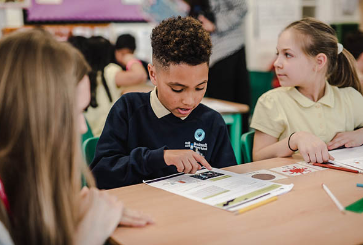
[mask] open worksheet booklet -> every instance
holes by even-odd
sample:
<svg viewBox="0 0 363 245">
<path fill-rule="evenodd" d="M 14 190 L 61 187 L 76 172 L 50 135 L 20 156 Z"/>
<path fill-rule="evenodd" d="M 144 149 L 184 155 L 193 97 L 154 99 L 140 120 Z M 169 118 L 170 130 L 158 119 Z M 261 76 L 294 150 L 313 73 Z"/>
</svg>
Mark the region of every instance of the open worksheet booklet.
<svg viewBox="0 0 363 245">
<path fill-rule="evenodd" d="M 196 172 L 196 174 L 189 174 L 179 173 L 172 175 L 151 180 L 143 181 L 148 185 L 168 191 L 200 202 L 230 211 L 236 211 L 249 206 L 266 200 L 272 197 L 283 194 L 289 191 L 293 188 L 293 184 L 285 185 L 257 179 L 227 171 L 213 168 L 212 170 L 203 169 Z"/>
<path fill-rule="evenodd" d="M 362 174 L 363 170 L 363 146 L 358 146 L 360 147 L 346 148 L 329 151 L 329 154 L 333 156 L 335 160 L 333 161 L 328 161 L 336 165 L 360 171 Z"/>
</svg>

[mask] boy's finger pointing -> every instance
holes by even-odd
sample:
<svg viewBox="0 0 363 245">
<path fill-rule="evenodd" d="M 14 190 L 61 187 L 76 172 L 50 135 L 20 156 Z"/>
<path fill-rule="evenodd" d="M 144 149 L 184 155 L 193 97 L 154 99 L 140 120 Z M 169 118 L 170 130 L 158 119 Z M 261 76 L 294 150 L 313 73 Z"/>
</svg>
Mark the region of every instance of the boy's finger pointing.
<svg viewBox="0 0 363 245">
<path fill-rule="evenodd" d="M 201 164 L 209 170 L 212 170 L 212 168 L 208 162 L 206 161 L 204 157 L 196 153 L 192 155 L 194 156 L 194 158 Z"/>
</svg>

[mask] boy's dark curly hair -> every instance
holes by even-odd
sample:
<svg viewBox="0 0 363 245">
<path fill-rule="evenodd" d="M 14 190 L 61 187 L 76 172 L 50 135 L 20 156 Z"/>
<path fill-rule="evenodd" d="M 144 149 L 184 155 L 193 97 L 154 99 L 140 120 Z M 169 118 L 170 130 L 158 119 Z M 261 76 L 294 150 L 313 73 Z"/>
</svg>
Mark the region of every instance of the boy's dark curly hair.
<svg viewBox="0 0 363 245">
<path fill-rule="evenodd" d="M 164 20 L 156 27 L 152 31 L 151 40 L 153 59 L 155 61 L 163 67 L 169 67 L 170 64 L 180 64 L 182 63 L 194 66 L 204 63 L 208 64 L 211 53 L 212 46 L 209 33 L 204 30 L 200 22 L 194 18 L 188 17 L 183 18 L 179 16 L 180 17 L 174 17 Z"/>
</svg>

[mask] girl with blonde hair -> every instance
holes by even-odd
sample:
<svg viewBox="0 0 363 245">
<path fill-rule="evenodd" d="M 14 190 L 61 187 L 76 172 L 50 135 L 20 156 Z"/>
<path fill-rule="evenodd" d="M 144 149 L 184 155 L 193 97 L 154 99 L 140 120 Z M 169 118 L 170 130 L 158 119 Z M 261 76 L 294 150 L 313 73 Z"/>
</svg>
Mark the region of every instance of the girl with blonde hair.
<svg viewBox="0 0 363 245">
<path fill-rule="evenodd" d="M 277 47 L 277 58 L 274 64 L 276 73 L 282 87 L 269 91 L 260 97 L 256 106 L 250 127 L 255 129 L 253 152 L 253 160 L 260 160 L 269 158 L 290 156 L 298 149 L 306 162 L 325 162 L 332 158 L 328 151 L 341 147 L 355 147 L 363 144 L 363 114 L 360 108 L 363 102 L 362 89 L 355 68 L 354 58 L 338 41 L 334 31 L 329 25 L 312 18 L 304 18 L 287 26 L 279 37 Z"/>
<path fill-rule="evenodd" d="M 36 29 L 11 34 L 0 41 L 0 196 L 0 220 L 8 230 L 15 244 L 103 244 L 119 224 L 134 226 L 143 226 L 152 222 L 150 218 L 137 212 L 125 209 L 119 200 L 94 188 L 94 181 L 82 159 L 80 148 L 80 134 L 86 128 L 82 112 L 89 103 L 89 81 L 86 75 L 90 68 L 79 52 L 66 43 L 60 43 L 44 30 Z M 81 177 L 83 173 L 91 189 L 81 189 Z"/>
</svg>

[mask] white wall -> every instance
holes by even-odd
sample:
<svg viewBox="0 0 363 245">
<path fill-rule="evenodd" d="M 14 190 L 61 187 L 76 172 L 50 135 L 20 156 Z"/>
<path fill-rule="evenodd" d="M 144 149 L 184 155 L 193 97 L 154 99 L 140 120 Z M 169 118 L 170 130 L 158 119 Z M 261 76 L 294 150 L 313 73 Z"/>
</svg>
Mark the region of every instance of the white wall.
<svg viewBox="0 0 363 245">
<path fill-rule="evenodd" d="M 359 14 L 360 16 L 358 5 L 358 0 L 316 0 L 310 2 L 315 2 L 316 8 L 316 18 L 320 19 L 320 20 L 330 24 L 343 23 L 359 23 Z"/>
<path fill-rule="evenodd" d="M 4 9 L 5 19 L 5 23 L 6 27 L 19 27 L 23 26 L 23 18 L 22 9 L 18 8 L 6 8 L 8 9 Z"/>
<path fill-rule="evenodd" d="M 2 30 L 4 28 L 16 27 L 20 27 L 23 26 L 23 18 L 22 9 L 18 8 L 3 8 L 5 9 L 0 9 L 0 30 Z M 2 34 L 2 32 L 1 31 L 0 34 L 0 38 Z"/>
<path fill-rule="evenodd" d="M 276 47 L 278 35 L 288 24 L 303 17 L 303 6 L 309 6 L 315 8 L 315 15 L 314 17 L 329 24 L 344 23 L 359 23 L 359 17 L 358 0 L 248 0 L 249 10 L 246 20 L 246 39 L 247 61 L 248 69 L 252 71 L 269 71 L 275 58 Z"/>
<path fill-rule="evenodd" d="M 301 6 L 299 0 L 248 0 L 249 10 L 246 20 L 246 39 L 247 61 L 247 66 L 250 71 L 269 71 L 276 56 L 276 47 L 278 35 L 283 29 L 286 26 L 293 21 L 301 18 Z"/>
<path fill-rule="evenodd" d="M 6 27 L 6 22 L 5 9 L 0 9 L 0 28 L 1 30 Z M 2 35 L 2 31 L 0 31 L 0 39 Z"/>
</svg>

